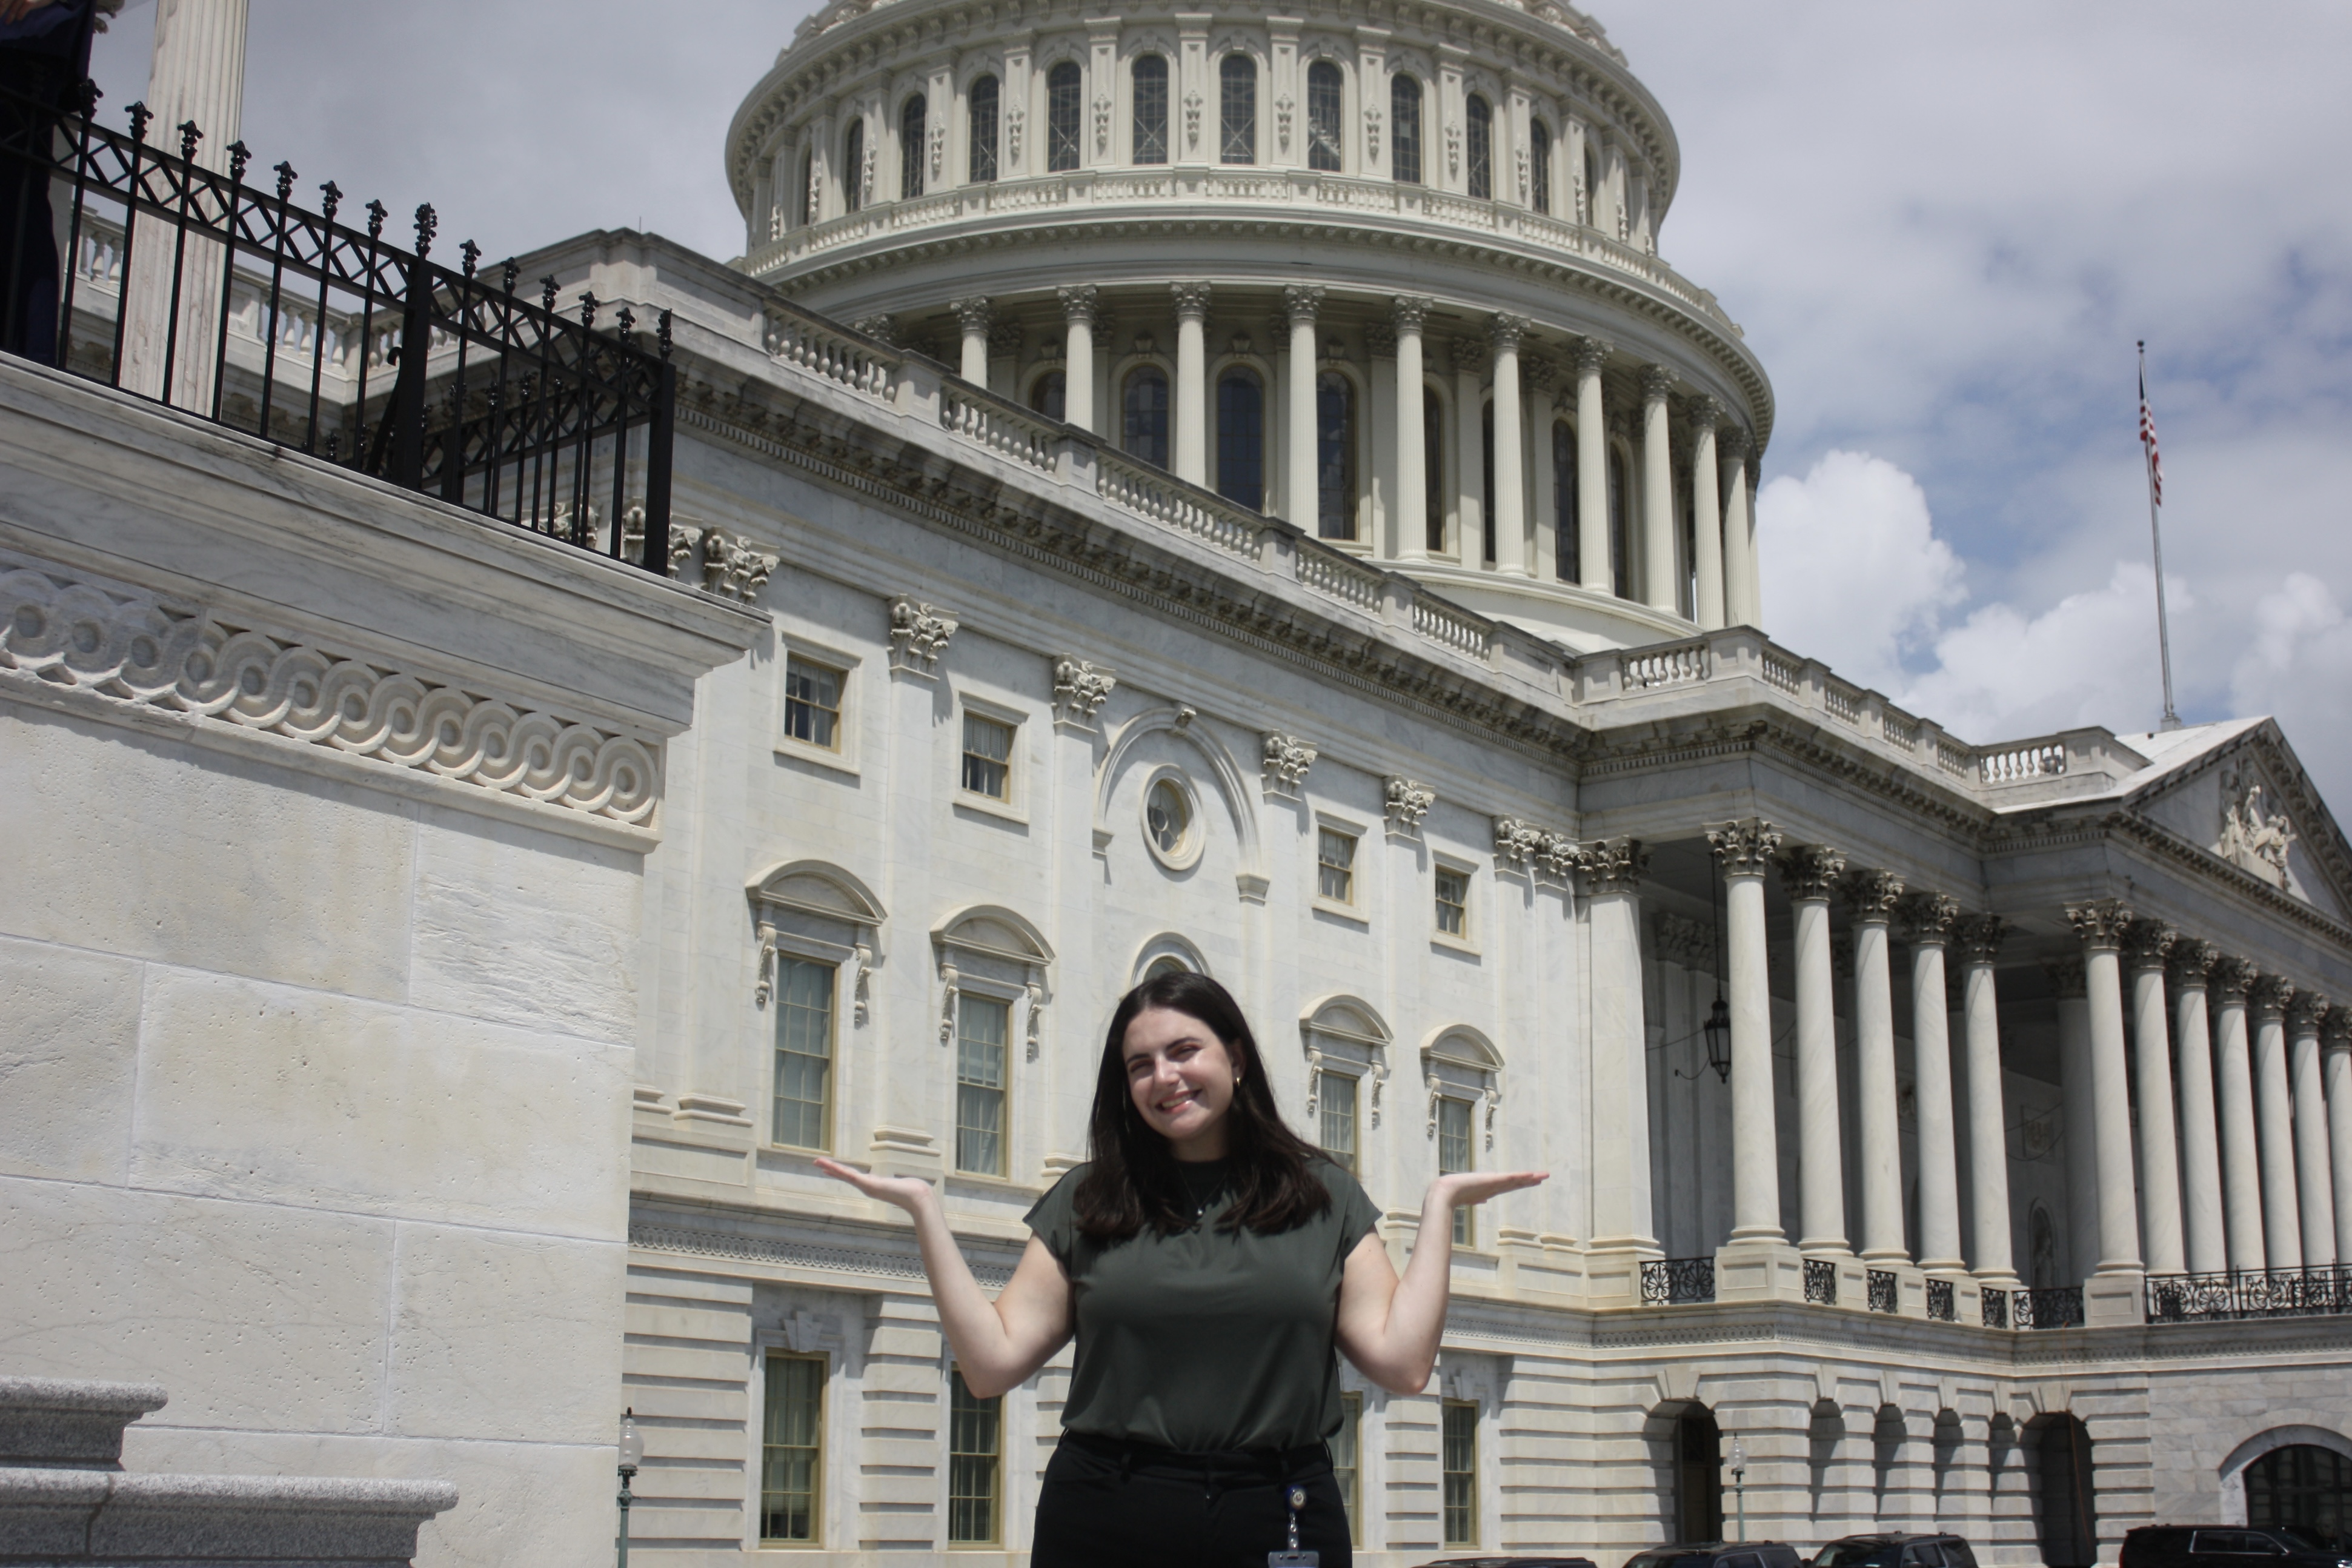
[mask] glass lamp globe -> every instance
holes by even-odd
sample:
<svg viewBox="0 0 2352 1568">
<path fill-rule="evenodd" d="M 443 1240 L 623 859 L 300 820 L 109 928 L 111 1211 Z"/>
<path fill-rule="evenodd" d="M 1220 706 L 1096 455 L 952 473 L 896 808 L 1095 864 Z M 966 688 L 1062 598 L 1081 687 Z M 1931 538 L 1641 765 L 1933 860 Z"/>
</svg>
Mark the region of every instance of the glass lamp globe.
<svg viewBox="0 0 2352 1568">
<path fill-rule="evenodd" d="M 625 1412 L 620 1429 L 619 1445 L 619 1464 L 622 1468 L 634 1471 L 640 1467 L 644 1450 L 643 1439 L 635 1425 L 633 1408 Z"/>
</svg>

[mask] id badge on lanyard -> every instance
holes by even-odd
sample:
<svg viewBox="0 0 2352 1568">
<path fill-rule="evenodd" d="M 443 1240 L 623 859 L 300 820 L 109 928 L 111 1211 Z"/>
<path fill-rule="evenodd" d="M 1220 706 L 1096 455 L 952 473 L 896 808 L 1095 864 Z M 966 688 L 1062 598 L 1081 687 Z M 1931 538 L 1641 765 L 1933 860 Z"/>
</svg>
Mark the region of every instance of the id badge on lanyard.
<svg viewBox="0 0 2352 1568">
<path fill-rule="evenodd" d="M 1287 1550 L 1269 1552 L 1267 1558 L 1268 1568 L 1319 1568 L 1319 1552 L 1301 1549 L 1299 1545 L 1299 1516 L 1306 1504 L 1307 1495 L 1304 1487 L 1294 1484 L 1287 1489 Z"/>
</svg>

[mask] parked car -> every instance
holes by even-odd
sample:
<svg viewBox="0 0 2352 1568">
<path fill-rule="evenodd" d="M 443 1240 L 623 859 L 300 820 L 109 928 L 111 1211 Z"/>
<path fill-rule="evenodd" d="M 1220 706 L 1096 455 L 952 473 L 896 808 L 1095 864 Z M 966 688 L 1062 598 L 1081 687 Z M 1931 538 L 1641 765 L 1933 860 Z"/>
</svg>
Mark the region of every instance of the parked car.
<svg viewBox="0 0 2352 1568">
<path fill-rule="evenodd" d="M 1977 1568 L 1976 1560 L 1968 1543 L 1958 1535 L 1876 1532 L 1843 1537 L 1824 1543 L 1811 1559 L 1812 1568 Z"/>
<path fill-rule="evenodd" d="M 1580 1556 L 1517 1555 L 1514 1556 L 1486 1556 L 1434 1560 L 1420 1568 L 1597 1568 L 1591 1559 Z"/>
<path fill-rule="evenodd" d="M 1804 1561 L 1796 1549 L 1780 1542 L 1683 1543 L 1647 1549 L 1627 1562 L 1626 1568 L 1801 1568 Z"/>
<path fill-rule="evenodd" d="M 2135 1528 L 2126 1533 L 2121 1550 L 2118 1568 L 2352 1568 L 2352 1552 L 2318 1532 L 2290 1527 L 2233 1527 L 2153 1525 Z"/>
</svg>

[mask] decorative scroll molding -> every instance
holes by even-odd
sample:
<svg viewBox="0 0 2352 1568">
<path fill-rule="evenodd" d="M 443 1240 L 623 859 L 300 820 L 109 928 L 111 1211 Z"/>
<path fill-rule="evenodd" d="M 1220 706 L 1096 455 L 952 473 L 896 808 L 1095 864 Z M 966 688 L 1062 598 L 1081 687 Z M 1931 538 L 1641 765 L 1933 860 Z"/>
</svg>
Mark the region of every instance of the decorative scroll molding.
<svg viewBox="0 0 2352 1568">
<path fill-rule="evenodd" d="M 128 707 L 157 710 L 274 735 L 389 765 L 631 825 L 648 822 L 660 794 L 659 742 L 522 707 L 218 616 L 209 607 L 123 593 L 30 568 L 0 574 L 0 678 L 79 689 Z"/>
<path fill-rule="evenodd" d="M 1284 318 L 1287 326 L 1292 329 L 1301 325 L 1311 327 L 1315 321 L 1326 291 L 1323 286 L 1293 284 L 1286 287 L 1284 293 Z"/>
<path fill-rule="evenodd" d="M 1928 889 L 1910 893 L 1900 901 L 1897 910 L 1906 940 L 1916 945 L 1944 946 L 1951 940 L 1961 911 L 1958 901 L 1948 895 Z"/>
<path fill-rule="evenodd" d="M 1426 296 L 1399 295 L 1392 298 L 1391 316 L 1392 327 L 1400 334 L 1417 335 L 1423 332 L 1427 314 L 1433 305 L 1433 299 Z"/>
<path fill-rule="evenodd" d="M 2123 948 L 2126 968 L 2130 970 L 2164 970 L 2170 952 L 2178 939 L 2178 931 L 2158 921 L 2135 920 L 2127 923 L 2123 933 Z"/>
<path fill-rule="evenodd" d="M 1727 877 L 1764 877 L 1784 837 L 1776 826 L 1764 819 L 1754 817 L 1706 825 L 1704 832 Z"/>
<path fill-rule="evenodd" d="M 2135 919 L 2133 909 L 2117 900 L 2108 899 L 2065 907 L 2064 913 L 2086 952 L 2116 951 L 2121 948 L 2125 933 Z"/>
<path fill-rule="evenodd" d="M 1844 873 L 1847 860 L 1843 851 L 1824 845 L 1805 845 L 1790 847 L 1780 856 L 1777 864 L 1785 892 L 1792 901 L 1828 901 Z"/>
<path fill-rule="evenodd" d="M 1423 820 L 1437 800 L 1436 793 L 1427 785 L 1403 776 L 1390 776 L 1384 780 L 1384 809 L 1390 831 L 1402 837 L 1418 837 Z"/>
<path fill-rule="evenodd" d="M 929 678 L 936 663 L 961 626 L 955 616 L 931 605 L 903 595 L 890 600 L 889 665 L 891 671 Z"/>
<path fill-rule="evenodd" d="M 1054 698 L 1055 724 L 1092 730 L 1093 721 L 1118 684 L 1115 671 L 1072 656 L 1057 658 L 1054 666 Z"/>
<path fill-rule="evenodd" d="M 1286 92 L 1275 103 L 1278 148 L 1286 153 L 1291 143 L 1291 131 L 1296 101 Z"/>
<path fill-rule="evenodd" d="M 1113 101 L 1108 95 L 1097 95 L 1093 103 L 1095 139 L 1097 155 L 1108 154 L 1109 148 Z"/>
<path fill-rule="evenodd" d="M 1293 735 L 1266 731 L 1263 736 L 1262 772 L 1267 786 L 1285 794 L 1294 793 L 1302 784 L 1318 754 L 1318 747 Z"/>
<path fill-rule="evenodd" d="M 1093 284 L 1058 287 L 1055 295 L 1065 315 L 1066 321 L 1072 324 L 1097 322 L 1099 311 L 1099 297 L 1097 289 Z"/>
<path fill-rule="evenodd" d="M 1850 870 L 1839 888 L 1857 923 L 1889 923 L 1895 907 L 1906 889 L 1902 879 L 1889 872 L 1874 868 Z"/>
</svg>

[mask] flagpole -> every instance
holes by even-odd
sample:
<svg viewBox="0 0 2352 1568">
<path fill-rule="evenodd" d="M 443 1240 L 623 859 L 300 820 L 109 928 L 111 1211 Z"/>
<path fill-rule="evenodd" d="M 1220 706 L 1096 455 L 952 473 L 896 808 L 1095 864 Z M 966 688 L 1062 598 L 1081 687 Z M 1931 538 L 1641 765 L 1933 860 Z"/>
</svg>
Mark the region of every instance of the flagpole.
<svg viewBox="0 0 2352 1568">
<path fill-rule="evenodd" d="M 2165 591 L 2160 524 L 2160 497 L 2157 486 L 2154 451 L 2144 441 L 2144 457 L 2148 489 L 2163 694 L 2163 712 L 2159 729 L 2169 731 L 2183 727 L 2175 707 L 2173 679 L 2169 655 L 2168 626 Z M 2138 341 L 2141 400 L 2144 416 L 2147 406 L 2145 367 L 2145 340 Z"/>
</svg>

